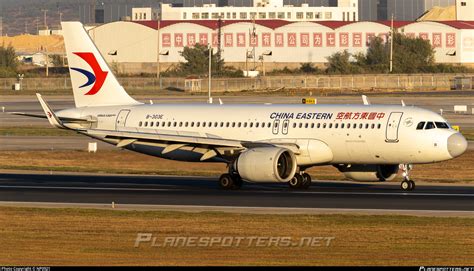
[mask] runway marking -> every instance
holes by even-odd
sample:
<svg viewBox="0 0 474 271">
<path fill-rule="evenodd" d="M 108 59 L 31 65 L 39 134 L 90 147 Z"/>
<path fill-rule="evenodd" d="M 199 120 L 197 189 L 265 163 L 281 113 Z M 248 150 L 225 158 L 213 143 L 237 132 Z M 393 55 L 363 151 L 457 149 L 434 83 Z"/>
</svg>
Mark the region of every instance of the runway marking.
<svg viewBox="0 0 474 271">
<path fill-rule="evenodd" d="M 447 194 L 439 193 L 418 193 L 396 192 L 338 192 L 310 191 L 290 191 L 282 189 L 283 190 L 274 190 L 270 191 L 266 190 L 253 191 L 245 190 L 240 190 L 249 193 L 261 193 L 274 194 L 278 193 L 299 194 L 332 195 L 365 195 L 408 196 L 438 196 L 467 197 L 474 197 L 474 194 L 455 194 L 451 193 Z M 173 188 L 131 188 L 109 187 L 78 187 L 38 186 L 30 186 L 2 185 L 0 188 L 34 189 L 55 190 L 89 190 L 112 191 L 183 191 L 187 189 Z M 227 191 L 222 191 L 220 192 L 224 193 Z M 218 191 L 217 189 L 212 191 Z"/>
</svg>

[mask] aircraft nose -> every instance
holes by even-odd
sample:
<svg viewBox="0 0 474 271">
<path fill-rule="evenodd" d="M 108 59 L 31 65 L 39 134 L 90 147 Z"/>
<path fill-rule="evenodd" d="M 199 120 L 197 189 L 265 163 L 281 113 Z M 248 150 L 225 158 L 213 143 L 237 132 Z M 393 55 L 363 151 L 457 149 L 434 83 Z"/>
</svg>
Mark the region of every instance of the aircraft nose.
<svg viewBox="0 0 474 271">
<path fill-rule="evenodd" d="M 448 141 L 447 146 L 449 154 L 454 158 L 459 156 L 464 153 L 467 149 L 468 144 L 466 140 L 462 134 L 461 133 L 457 133 L 450 136 L 447 141 Z"/>
</svg>

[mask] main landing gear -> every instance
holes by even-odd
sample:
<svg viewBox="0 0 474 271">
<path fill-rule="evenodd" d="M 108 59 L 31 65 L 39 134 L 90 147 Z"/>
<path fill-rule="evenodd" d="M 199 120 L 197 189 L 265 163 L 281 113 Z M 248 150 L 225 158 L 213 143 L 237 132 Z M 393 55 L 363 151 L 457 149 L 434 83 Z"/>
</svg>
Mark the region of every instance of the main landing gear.
<svg viewBox="0 0 474 271">
<path fill-rule="evenodd" d="M 226 174 L 221 175 L 219 179 L 219 187 L 225 190 L 236 190 L 241 188 L 243 183 L 242 177 L 241 179 L 240 176 L 226 173 Z"/>
<path fill-rule="evenodd" d="M 294 177 L 288 182 L 290 188 L 293 189 L 307 189 L 310 187 L 311 183 L 312 182 L 311 177 L 308 173 L 302 172 L 298 173 L 296 173 Z"/>
<path fill-rule="evenodd" d="M 407 191 L 411 191 L 415 189 L 415 182 L 411 180 L 410 181 L 409 172 L 412 168 L 412 165 L 410 164 L 404 164 L 400 166 L 403 172 L 403 176 L 404 180 L 402 181 L 400 186 L 402 190 Z"/>
</svg>

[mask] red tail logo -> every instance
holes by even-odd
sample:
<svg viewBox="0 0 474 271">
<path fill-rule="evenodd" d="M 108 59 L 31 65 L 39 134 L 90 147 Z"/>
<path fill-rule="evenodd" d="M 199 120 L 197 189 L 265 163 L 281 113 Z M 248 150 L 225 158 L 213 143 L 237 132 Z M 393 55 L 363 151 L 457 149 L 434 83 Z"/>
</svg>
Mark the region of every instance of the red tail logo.
<svg viewBox="0 0 474 271">
<path fill-rule="evenodd" d="M 99 92 L 104 83 L 107 76 L 108 72 L 102 70 L 93 53 L 87 52 L 76 52 L 74 54 L 82 58 L 92 69 L 93 73 L 89 72 L 89 71 L 77 68 L 71 68 L 71 69 L 79 72 L 85 75 L 89 80 L 83 85 L 79 87 L 81 88 L 86 87 L 94 84 L 92 87 L 85 95 L 93 95 Z"/>
</svg>

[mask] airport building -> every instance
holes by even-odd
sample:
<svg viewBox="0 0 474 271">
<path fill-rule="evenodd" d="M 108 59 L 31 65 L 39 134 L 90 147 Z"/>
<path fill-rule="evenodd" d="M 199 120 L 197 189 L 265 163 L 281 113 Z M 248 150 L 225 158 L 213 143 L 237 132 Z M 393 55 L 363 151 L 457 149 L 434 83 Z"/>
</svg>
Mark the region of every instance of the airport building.
<svg viewBox="0 0 474 271">
<path fill-rule="evenodd" d="M 253 0 L 253 6 L 248 7 L 218 6 L 214 4 L 207 4 L 197 7 L 174 7 L 169 4 L 161 4 L 161 20 L 215 20 L 219 19 L 226 20 L 271 20 L 277 19 L 293 21 L 321 21 L 325 20 L 346 21 L 358 21 L 358 0 L 339 0 L 337 6 L 330 7 L 328 6 L 310 6 L 306 2 L 299 6 L 289 5 L 284 5 L 283 0 Z"/>
<path fill-rule="evenodd" d="M 266 20 L 244 21 L 225 20 L 220 23 L 214 20 L 184 21 L 165 21 L 160 21 L 160 30 L 157 32 L 157 21 L 117 22 L 106 24 L 91 29 L 89 33 L 108 62 L 117 64 L 123 72 L 156 72 L 157 54 L 159 50 L 162 68 L 184 61 L 180 54 L 184 46 L 192 46 L 197 43 L 210 44 L 215 48 L 221 47 L 222 56 L 227 64 L 244 69 L 250 63 L 249 69 L 263 60 L 268 70 L 286 67 L 299 67 L 301 63 L 311 62 L 317 64 L 327 63 L 327 57 L 342 50 L 347 50 L 351 53 L 365 52 L 371 39 L 377 35 L 387 41 L 390 30 L 390 22 L 354 22 L 332 21 L 310 22 L 292 22 L 281 20 Z M 435 57 L 436 62 L 474 65 L 474 21 L 417 22 L 396 21 L 393 26 L 406 35 L 429 40 L 436 52 Z"/>
</svg>

